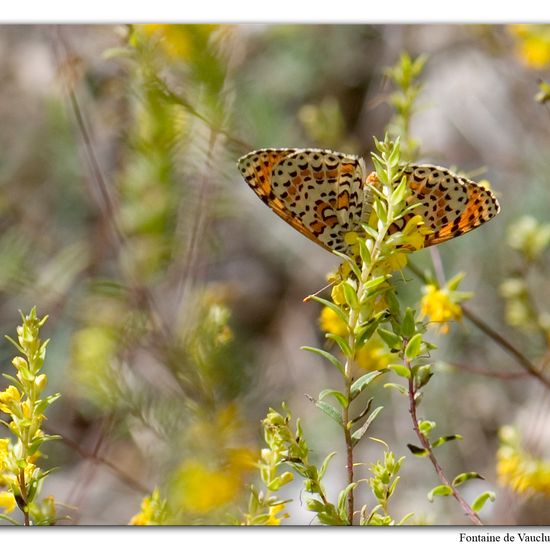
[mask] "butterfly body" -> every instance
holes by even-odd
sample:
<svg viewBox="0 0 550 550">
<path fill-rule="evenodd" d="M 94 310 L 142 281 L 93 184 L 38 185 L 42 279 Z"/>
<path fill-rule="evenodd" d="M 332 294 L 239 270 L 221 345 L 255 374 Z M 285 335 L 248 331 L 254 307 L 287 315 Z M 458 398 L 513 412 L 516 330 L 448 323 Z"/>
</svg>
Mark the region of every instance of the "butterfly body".
<svg viewBox="0 0 550 550">
<path fill-rule="evenodd" d="M 261 149 L 250 153 L 238 160 L 238 167 L 244 179 L 264 203 L 299 232 L 329 251 L 350 252 L 345 237 L 348 232 L 362 232 L 361 223 L 368 223 L 373 203 L 373 185 L 377 185 L 376 172 L 368 174 L 364 160 L 358 156 L 321 149 Z M 492 192 L 472 181 L 454 174 L 445 168 L 429 165 L 410 165 L 402 167 L 411 191 L 409 203 L 419 203 L 413 214 L 421 214 L 431 233 L 426 236 L 424 246 L 435 245 L 472 230 L 496 215 L 500 208 Z M 402 229 L 399 225 L 394 230 Z"/>
</svg>

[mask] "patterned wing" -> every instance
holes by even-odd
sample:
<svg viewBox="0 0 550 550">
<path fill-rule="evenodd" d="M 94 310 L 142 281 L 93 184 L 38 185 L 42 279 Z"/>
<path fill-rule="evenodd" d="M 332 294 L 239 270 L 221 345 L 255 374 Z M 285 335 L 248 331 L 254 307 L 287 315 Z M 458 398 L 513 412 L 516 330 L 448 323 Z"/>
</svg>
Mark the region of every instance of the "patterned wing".
<svg viewBox="0 0 550 550">
<path fill-rule="evenodd" d="M 424 217 L 426 225 L 434 232 L 426 237 L 425 247 L 435 245 L 469 232 L 497 215 L 500 210 L 499 202 L 491 191 L 470 180 L 456 175 L 444 168 L 430 165 L 408 165 L 404 171 L 408 178 L 409 185 L 413 192 L 410 199 L 411 203 L 419 202 L 420 206 L 414 210 L 414 214 L 420 214 Z"/>
<path fill-rule="evenodd" d="M 239 160 L 238 165 L 243 177 L 261 199 L 282 218 L 303 234 L 327 250 L 345 251 L 348 246 L 344 240 L 345 233 L 356 229 L 358 223 L 365 214 L 364 210 L 369 204 L 364 187 L 365 168 L 363 160 L 357 157 L 327 150 L 313 149 L 264 149 L 250 153 Z"/>
</svg>

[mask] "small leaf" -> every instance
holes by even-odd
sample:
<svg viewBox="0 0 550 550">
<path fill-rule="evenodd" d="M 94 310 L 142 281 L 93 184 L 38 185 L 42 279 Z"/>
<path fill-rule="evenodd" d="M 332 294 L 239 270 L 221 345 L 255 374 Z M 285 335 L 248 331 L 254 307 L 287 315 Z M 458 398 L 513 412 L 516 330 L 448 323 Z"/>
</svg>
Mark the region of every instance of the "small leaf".
<svg viewBox="0 0 550 550">
<path fill-rule="evenodd" d="M 485 479 L 481 475 L 476 472 L 469 472 L 465 473 L 462 473 L 456 476 L 452 482 L 453 487 L 458 487 L 466 481 L 470 479 Z"/>
<path fill-rule="evenodd" d="M 372 403 L 374 398 L 372 396 L 368 401 L 366 405 L 359 415 L 357 415 L 352 421 L 351 419 L 351 424 L 353 424 L 357 422 L 367 415 L 370 410 Z"/>
<path fill-rule="evenodd" d="M 335 452 L 331 452 L 324 460 L 320 468 L 319 467 L 318 476 L 320 481 L 323 478 L 325 474 L 329 464 L 332 459 L 337 453 Z"/>
<path fill-rule="evenodd" d="M 355 482 L 348 484 L 339 494 L 337 507 L 340 518 L 347 521 L 348 518 L 347 513 L 346 500 L 348 495 L 358 484 Z"/>
<path fill-rule="evenodd" d="M 422 343 L 422 334 L 418 333 L 411 338 L 406 347 L 405 352 L 405 356 L 410 360 L 414 359 L 420 354 Z"/>
<path fill-rule="evenodd" d="M 326 338 L 330 339 L 337 343 L 345 357 L 351 357 L 352 353 L 349 344 L 340 336 L 336 334 L 332 333 L 326 333 Z"/>
<path fill-rule="evenodd" d="M 384 388 L 392 388 L 396 390 L 403 395 L 408 395 L 408 390 L 403 386 L 399 384 L 391 383 L 386 383 L 385 385 L 384 383 Z"/>
<path fill-rule="evenodd" d="M 363 291 L 367 291 L 378 286 L 387 280 L 388 276 L 387 275 L 383 275 L 368 281 L 363 286 Z"/>
<path fill-rule="evenodd" d="M 435 487 L 428 493 L 427 497 L 430 502 L 433 502 L 434 498 L 434 496 L 448 496 L 452 494 L 452 489 L 450 486 L 446 485 L 439 485 Z"/>
<path fill-rule="evenodd" d="M 378 328 L 378 333 L 382 339 L 388 346 L 391 350 L 396 350 L 401 348 L 401 339 L 399 336 L 392 332 L 382 328 Z"/>
<path fill-rule="evenodd" d="M 310 396 L 306 395 L 315 405 L 317 407 L 331 418 L 337 422 L 341 427 L 343 423 L 341 413 L 337 409 L 325 402 L 316 400 Z"/>
<path fill-rule="evenodd" d="M 371 424 L 381 411 L 383 408 L 383 406 L 379 406 L 371 413 L 363 425 L 357 430 L 352 434 L 352 446 L 357 445 L 363 436 L 364 436 Z"/>
<path fill-rule="evenodd" d="M 335 313 L 336 313 L 341 320 L 347 325 L 348 321 L 346 314 L 342 311 L 340 307 L 328 300 L 321 298 L 317 296 L 311 296 L 311 299 L 331 309 Z"/>
<path fill-rule="evenodd" d="M 422 420 L 424 421 L 419 422 L 419 430 L 422 434 L 427 435 L 428 435 L 430 431 L 434 428 L 435 428 L 436 424 L 435 422 L 427 420 Z"/>
<path fill-rule="evenodd" d="M 473 503 L 472 503 L 471 507 L 476 513 L 481 511 L 487 500 L 494 502 L 496 498 L 495 492 L 490 491 L 486 491 L 477 497 Z"/>
<path fill-rule="evenodd" d="M 431 442 L 431 446 L 435 448 L 447 442 L 455 440 L 462 440 L 462 436 L 458 434 L 453 434 L 453 435 L 438 437 L 435 441 Z"/>
<path fill-rule="evenodd" d="M 416 370 L 415 375 L 415 382 L 416 380 L 415 388 L 419 389 L 427 384 L 433 375 L 431 365 L 422 365 Z"/>
<path fill-rule="evenodd" d="M 410 452 L 416 456 L 425 456 L 429 453 L 427 450 L 416 446 L 411 444 L 407 444 L 408 449 L 409 447 Z"/>
<path fill-rule="evenodd" d="M 341 373 L 344 374 L 345 370 L 344 366 L 335 356 L 324 350 L 308 346 L 303 346 L 299 349 L 311 352 L 321 356 L 328 360 L 331 363 L 340 370 Z"/>
<path fill-rule="evenodd" d="M 346 302 L 352 309 L 357 309 L 359 302 L 356 289 L 347 281 L 343 281 L 341 284 Z"/>
<path fill-rule="evenodd" d="M 398 375 L 405 378 L 409 379 L 411 375 L 411 372 L 409 368 L 404 365 L 400 364 L 393 364 L 387 367 Z"/>
<path fill-rule="evenodd" d="M 372 371 L 362 376 L 353 383 L 350 388 L 350 392 L 354 399 L 358 394 L 359 394 L 371 383 L 385 371 Z"/>
<path fill-rule="evenodd" d="M 402 333 L 405 338 L 410 339 L 415 334 L 416 328 L 414 317 L 414 310 L 408 307 L 404 316 L 402 323 Z"/>
<path fill-rule="evenodd" d="M 319 393 L 319 397 L 318 398 L 321 402 L 325 397 L 330 396 L 334 397 L 340 403 L 342 407 L 348 407 L 348 400 L 345 395 L 340 392 L 336 390 L 330 389 L 326 389 Z"/>
</svg>

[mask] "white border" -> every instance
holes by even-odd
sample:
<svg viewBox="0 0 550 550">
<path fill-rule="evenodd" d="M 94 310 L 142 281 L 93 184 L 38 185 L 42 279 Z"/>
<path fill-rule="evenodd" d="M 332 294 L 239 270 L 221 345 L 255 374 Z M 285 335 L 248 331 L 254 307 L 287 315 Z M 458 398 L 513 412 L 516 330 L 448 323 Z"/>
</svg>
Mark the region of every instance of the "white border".
<svg viewBox="0 0 550 550">
<path fill-rule="evenodd" d="M 0 11 L 0 23 L 90 23 L 203 22 L 234 23 L 276 22 L 329 23 L 449 23 L 550 22 L 550 2 L 543 0 L 500 1 L 476 0 L 447 1 L 443 0 L 297 0 L 202 0 L 195 2 L 188 0 L 157 0 L 146 2 L 135 0 L 97 0 L 93 2 L 76 2 L 72 0 L 22 0 L 13 2 L 4 2 Z"/>
</svg>

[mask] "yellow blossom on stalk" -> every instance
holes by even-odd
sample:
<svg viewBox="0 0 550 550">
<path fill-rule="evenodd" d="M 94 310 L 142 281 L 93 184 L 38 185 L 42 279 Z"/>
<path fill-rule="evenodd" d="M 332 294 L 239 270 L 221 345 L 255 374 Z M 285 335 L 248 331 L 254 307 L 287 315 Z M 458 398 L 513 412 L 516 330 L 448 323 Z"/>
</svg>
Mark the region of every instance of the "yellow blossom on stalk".
<svg viewBox="0 0 550 550">
<path fill-rule="evenodd" d="M 421 303 L 421 312 L 423 316 L 428 318 L 430 322 L 441 323 L 440 331 L 446 334 L 449 330 L 449 321 L 460 320 L 462 317 L 462 307 L 451 299 L 451 294 L 448 289 L 439 289 L 435 284 L 430 284 L 425 286 L 423 290 L 424 294 Z"/>
<path fill-rule="evenodd" d="M 151 495 L 148 495 L 142 499 L 140 512 L 132 517 L 128 525 L 146 526 L 144 525 L 163 525 L 166 520 L 167 510 L 165 500 L 160 498 L 160 492 L 158 488 L 155 488 Z"/>
<path fill-rule="evenodd" d="M 279 513 L 283 511 L 285 507 L 285 503 L 282 503 L 269 507 L 269 517 L 264 525 L 275 525 L 273 526 L 280 525 L 282 520 L 289 517 L 289 514 L 286 513 L 281 516 L 278 516 Z"/>
<path fill-rule="evenodd" d="M 538 493 L 550 496 L 550 461 L 534 457 L 529 453 L 521 448 L 517 431 L 512 426 L 505 426 L 499 431 L 501 445 L 497 453 L 497 472 L 498 480 L 501 485 L 510 487 L 513 491 L 519 494 Z"/>
<path fill-rule="evenodd" d="M 0 493 L 0 508 L 4 508 L 5 513 L 10 513 L 14 509 L 16 505 L 16 501 L 14 495 L 10 492 L 4 491 Z"/>
<path fill-rule="evenodd" d="M 0 392 L 0 411 L 10 414 L 12 410 L 12 404 L 19 402 L 21 398 L 21 394 L 15 386 L 10 385 L 6 390 Z"/>
<path fill-rule="evenodd" d="M 516 39 L 516 52 L 523 62 L 528 66 L 535 69 L 542 69 L 550 65 L 550 25 L 538 25 L 519 24 L 508 26 L 509 31 Z"/>
</svg>

